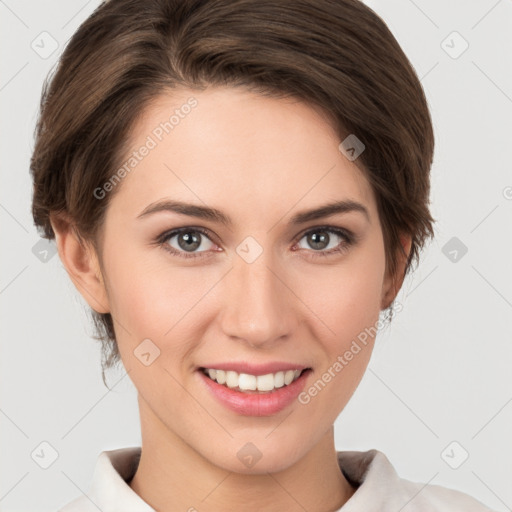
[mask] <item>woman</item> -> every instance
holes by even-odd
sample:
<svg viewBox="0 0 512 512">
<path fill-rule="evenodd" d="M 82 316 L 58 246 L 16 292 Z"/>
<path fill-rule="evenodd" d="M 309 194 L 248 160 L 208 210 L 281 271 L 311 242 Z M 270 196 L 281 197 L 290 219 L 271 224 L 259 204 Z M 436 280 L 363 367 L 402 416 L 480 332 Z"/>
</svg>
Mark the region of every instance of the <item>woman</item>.
<svg viewBox="0 0 512 512">
<path fill-rule="evenodd" d="M 434 137 L 426 99 L 415 72 L 387 27 L 374 12 L 357 0 L 173 0 L 111 0 L 101 5 L 72 37 L 44 94 L 31 168 L 34 181 L 33 213 L 35 222 L 49 240 L 55 238 L 61 260 L 74 283 L 91 308 L 103 345 L 104 369 L 121 361 L 138 391 L 143 446 L 101 453 L 88 493 L 63 507 L 62 511 L 279 510 L 342 511 L 481 511 L 490 509 L 468 495 L 447 488 L 410 482 L 399 478 L 383 452 L 335 451 L 333 424 L 358 386 L 370 359 L 381 311 L 392 311 L 396 294 L 434 228 L 428 205 Z"/>
</svg>

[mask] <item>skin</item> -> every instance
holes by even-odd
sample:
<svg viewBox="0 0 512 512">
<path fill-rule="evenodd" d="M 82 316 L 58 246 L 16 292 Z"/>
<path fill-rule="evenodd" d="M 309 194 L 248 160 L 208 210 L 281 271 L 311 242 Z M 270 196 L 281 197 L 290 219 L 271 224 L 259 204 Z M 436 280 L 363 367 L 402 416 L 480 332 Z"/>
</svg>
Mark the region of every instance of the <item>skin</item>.
<svg viewBox="0 0 512 512">
<path fill-rule="evenodd" d="M 399 260 L 397 276 L 386 275 L 384 243 L 373 190 L 357 166 L 338 150 L 339 138 L 321 111 L 297 100 L 264 97 L 239 88 L 211 88 L 204 91 L 178 90 L 161 96 L 149 106 L 132 130 L 132 149 L 140 148 L 155 128 L 193 95 L 199 103 L 121 182 L 110 200 L 102 230 L 98 254 L 89 243 L 80 244 L 67 219 L 52 217 L 60 258 L 80 293 L 94 310 L 113 314 L 121 359 L 138 392 L 142 437 L 142 457 L 130 487 L 156 510 L 164 512 L 194 508 L 203 512 L 239 509 L 247 511 L 328 511 L 340 508 L 355 492 L 337 465 L 333 424 L 359 384 L 372 354 L 373 338 L 307 405 L 295 402 L 277 414 L 265 417 L 242 416 L 225 408 L 208 392 L 195 369 L 213 362 L 232 360 L 263 362 L 279 360 L 307 365 L 313 369 L 306 384 L 306 390 L 347 350 L 358 334 L 377 323 L 380 310 L 388 306 L 401 287 L 405 256 Z M 232 227 L 167 211 L 136 218 L 149 204 L 165 198 L 218 208 L 233 219 Z M 293 227 L 287 222 L 298 212 L 346 198 L 364 204 L 369 218 L 354 210 Z M 160 245 L 155 241 L 163 232 L 186 226 L 207 228 L 210 238 L 198 233 L 202 245 L 194 250 L 197 258 L 182 258 L 164 250 L 165 243 L 179 251 L 178 235 Z M 352 244 L 332 232 L 329 243 L 318 249 L 308 241 L 308 231 L 326 225 L 351 231 L 358 239 Z M 254 238 L 264 251 L 253 263 L 247 263 L 235 250 L 248 235 Z M 159 348 L 161 355 L 146 367 L 133 352 L 148 337 Z M 249 441 L 263 454 L 260 460 L 249 469 L 238 459 L 237 452 Z M 323 257 L 317 254 L 341 245 L 346 250 Z M 411 238 L 403 237 L 403 247 L 408 254 Z"/>
</svg>

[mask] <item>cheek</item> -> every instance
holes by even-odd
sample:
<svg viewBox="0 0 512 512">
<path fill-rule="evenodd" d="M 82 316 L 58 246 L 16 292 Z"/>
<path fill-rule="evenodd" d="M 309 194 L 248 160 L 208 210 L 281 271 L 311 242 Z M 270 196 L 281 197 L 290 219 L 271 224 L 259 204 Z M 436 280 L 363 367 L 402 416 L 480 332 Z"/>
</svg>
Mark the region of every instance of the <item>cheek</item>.
<svg viewBox="0 0 512 512">
<path fill-rule="evenodd" d="M 158 249 L 138 249 L 130 244 L 125 240 L 119 238 L 106 247 L 104 253 L 104 263 L 106 270 L 106 282 L 111 313 L 115 320 L 116 334 L 119 341 L 130 337 L 130 344 L 135 344 L 145 338 L 160 337 L 171 327 L 176 304 L 178 300 L 181 284 L 175 280 L 176 275 L 166 275 L 163 269 L 156 268 L 151 254 Z"/>
<path fill-rule="evenodd" d="M 301 402 L 310 408 L 310 414 L 324 418 L 327 424 L 331 424 L 349 401 L 366 371 L 372 353 L 379 317 L 384 266 L 383 248 L 381 255 L 378 244 L 372 251 L 358 253 L 357 257 L 346 265 L 333 268 L 331 272 L 314 281 L 321 286 L 311 287 L 306 302 L 322 321 L 316 324 L 322 324 L 314 334 L 324 354 L 321 365 L 317 368 L 309 385 L 301 396 Z M 306 286 L 314 283 L 308 280 L 302 292 L 306 294 Z"/>
<path fill-rule="evenodd" d="M 338 265 L 316 271 L 302 281 L 300 296 L 307 298 L 306 302 L 330 330 L 325 331 L 331 335 L 324 338 L 332 339 L 335 347 L 348 343 L 362 331 L 377 322 L 380 311 L 385 264 L 384 248 L 378 237 L 353 253 L 348 258 Z"/>
<path fill-rule="evenodd" d="M 218 271 L 199 267 L 179 267 L 172 263 L 163 249 L 153 248 L 143 248 L 123 247 L 121 240 L 114 250 L 107 251 L 104 255 L 111 312 L 116 321 L 115 328 L 120 352 L 129 355 L 142 340 L 149 338 L 160 348 L 164 357 L 171 346 L 175 356 L 180 350 L 180 346 L 185 346 L 189 337 L 196 338 L 197 331 L 202 326 L 197 320 L 198 316 L 206 318 L 205 308 L 208 303 L 205 296 L 219 279 Z"/>
</svg>

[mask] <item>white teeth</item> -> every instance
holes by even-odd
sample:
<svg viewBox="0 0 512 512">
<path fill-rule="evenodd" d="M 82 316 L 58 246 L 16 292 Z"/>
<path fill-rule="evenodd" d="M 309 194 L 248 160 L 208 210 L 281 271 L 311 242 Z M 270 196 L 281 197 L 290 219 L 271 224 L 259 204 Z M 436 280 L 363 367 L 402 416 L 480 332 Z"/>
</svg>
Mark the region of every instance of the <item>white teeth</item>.
<svg viewBox="0 0 512 512">
<path fill-rule="evenodd" d="M 216 370 L 216 379 L 219 384 L 225 384 L 226 380 L 226 372 L 223 370 Z"/>
<path fill-rule="evenodd" d="M 289 370 L 285 373 L 284 377 L 284 381 L 285 385 L 287 385 L 291 383 L 295 375 L 295 373 L 293 370 Z"/>
<path fill-rule="evenodd" d="M 270 391 L 290 384 L 300 376 L 302 370 L 296 370 L 280 371 L 274 374 L 270 373 L 265 375 L 257 376 L 243 373 L 239 374 L 234 371 L 228 371 L 212 369 L 205 369 L 205 373 L 213 380 L 230 388 L 237 388 L 242 391 Z"/>
<path fill-rule="evenodd" d="M 241 390 L 256 390 L 257 384 L 257 377 L 253 375 L 245 374 L 240 374 L 238 378 L 238 385 Z"/>
<path fill-rule="evenodd" d="M 237 387 L 238 385 L 238 375 L 236 372 L 232 371 L 227 371 L 226 374 L 226 385 L 231 388 Z"/>
<path fill-rule="evenodd" d="M 274 374 L 274 386 L 277 388 L 284 386 L 284 372 L 281 371 Z"/>
<path fill-rule="evenodd" d="M 270 391 L 276 387 L 280 387 L 275 385 L 275 380 L 274 375 L 270 374 L 266 374 L 266 375 L 257 376 L 256 380 L 257 382 L 257 386 L 254 386 L 260 391 Z M 241 384 L 239 384 L 241 389 L 243 389 Z"/>
</svg>

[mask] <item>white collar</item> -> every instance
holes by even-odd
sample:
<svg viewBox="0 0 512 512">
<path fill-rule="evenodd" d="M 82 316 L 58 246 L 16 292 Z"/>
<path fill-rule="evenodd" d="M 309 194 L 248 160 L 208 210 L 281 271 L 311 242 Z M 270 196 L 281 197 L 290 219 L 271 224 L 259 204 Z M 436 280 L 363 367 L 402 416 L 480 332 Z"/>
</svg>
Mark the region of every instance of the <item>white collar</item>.
<svg viewBox="0 0 512 512">
<path fill-rule="evenodd" d="M 399 477 L 387 457 L 380 451 L 373 449 L 365 452 L 357 451 L 337 451 L 338 463 L 347 480 L 357 489 L 350 499 L 337 512 L 395 512 L 399 510 L 403 512 L 447 512 L 455 510 L 464 510 L 464 512 L 493 512 L 475 499 L 461 492 L 436 485 L 427 485 L 406 480 Z M 63 508 L 58 512 L 95 512 L 99 509 L 103 512 L 157 512 L 132 490 L 128 483 L 134 475 L 140 460 L 141 446 L 125 448 L 101 452 L 97 460 L 91 483 L 85 495 L 78 498 Z"/>
</svg>

